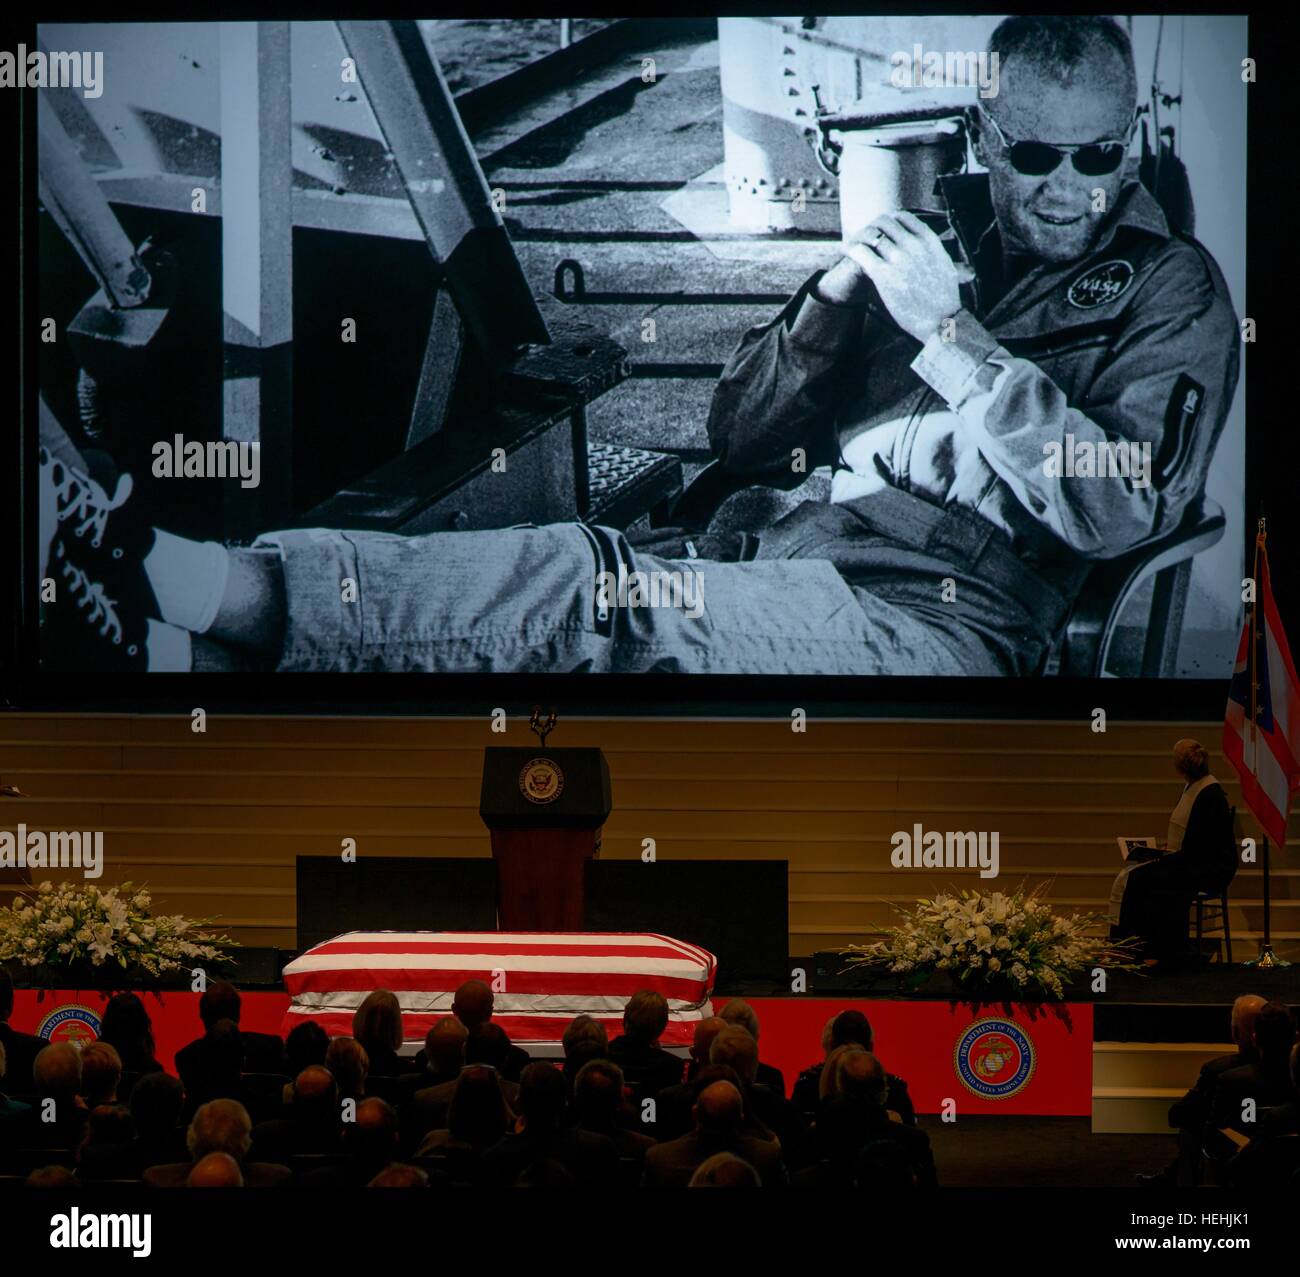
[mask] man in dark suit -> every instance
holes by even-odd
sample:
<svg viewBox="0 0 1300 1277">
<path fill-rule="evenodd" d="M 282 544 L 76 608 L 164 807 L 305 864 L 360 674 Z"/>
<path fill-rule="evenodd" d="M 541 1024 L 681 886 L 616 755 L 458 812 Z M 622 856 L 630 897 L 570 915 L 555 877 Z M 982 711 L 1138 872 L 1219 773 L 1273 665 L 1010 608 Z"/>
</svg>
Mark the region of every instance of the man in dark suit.
<svg viewBox="0 0 1300 1277">
<path fill-rule="evenodd" d="M 714 1038 L 710 1051 L 710 1063 L 731 1066 L 739 1076 L 746 1115 L 772 1134 L 781 1146 L 783 1159 L 788 1169 L 799 1165 L 802 1159 L 805 1130 L 802 1118 L 796 1106 L 779 1091 L 757 1083 L 758 1045 L 745 1027 L 735 1023 Z"/>
<path fill-rule="evenodd" d="M 738 1025 L 746 1029 L 757 1043 L 759 1042 L 760 1028 L 758 1016 L 751 1005 L 743 999 L 733 997 L 718 1013 L 719 1017 L 729 1025 Z M 755 1082 L 772 1090 L 784 1098 L 786 1093 L 783 1075 L 780 1070 L 764 1062 L 760 1059 L 757 1066 Z"/>
<path fill-rule="evenodd" d="M 774 1141 L 754 1139 L 741 1133 L 743 1102 L 739 1088 L 726 1081 L 710 1083 L 701 1091 L 694 1109 L 695 1129 L 678 1139 L 656 1145 L 646 1152 L 643 1185 L 649 1188 L 675 1188 L 688 1186 L 695 1171 L 713 1155 L 724 1152 L 731 1153 L 755 1168 L 764 1187 L 781 1187 L 787 1180 L 779 1145 Z"/>
<path fill-rule="evenodd" d="M 424 1046 L 415 1058 L 416 1071 L 399 1077 L 400 1103 L 407 1103 L 418 1091 L 455 1081 L 465 1063 L 465 1052 L 468 1030 L 454 1015 L 440 1017 L 427 1031 Z"/>
<path fill-rule="evenodd" d="M 0 1044 L 4 1044 L 6 1056 L 5 1086 L 10 1093 L 31 1094 L 34 1090 L 32 1068 L 37 1055 L 49 1044 L 43 1039 L 14 1029 L 8 1022 L 13 1012 L 15 1000 L 15 989 L 12 978 L 7 969 L 0 967 Z"/>
<path fill-rule="evenodd" d="M 886 1106 L 889 1090 L 888 1075 L 874 1054 L 851 1047 L 840 1062 L 840 1094 L 825 1098 L 819 1106 L 812 1135 L 814 1165 L 794 1179 L 795 1188 L 846 1187 L 853 1183 L 859 1171 L 858 1160 L 862 1149 L 875 1141 L 884 1141 L 897 1147 L 904 1157 L 916 1188 L 937 1188 L 937 1175 L 928 1135 L 915 1126 L 909 1126 L 891 1116 Z"/>
<path fill-rule="evenodd" d="M 604 1135 L 563 1125 L 566 1089 L 562 1072 L 548 1062 L 533 1062 L 523 1073 L 518 1094 L 519 1114 L 515 1132 L 506 1136 L 484 1154 L 480 1165 L 481 1181 L 491 1187 L 512 1187 L 523 1177 L 528 1183 L 539 1182 L 550 1184 L 567 1183 L 574 1187 L 609 1187 L 615 1183 L 618 1171 L 618 1153 L 612 1140 Z M 553 1172 L 556 1166 L 564 1172 L 558 1177 Z"/>
<path fill-rule="evenodd" d="M 189 1095 L 202 1094 L 209 1089 L 207 1075 L 209 1064 L 204 1044 L 214 1029 L 220 1022 L 229 1020 L 238 1029 L 241 1010 L 241 998 L 235 986 L 225 981 L 215 981 L 207 986 L 199 1001 L 199 1014 L 205 1033 L 178 1051 L 175 1058 L 177 1071 Z M 238 1073 L 283 1073 L 286 1067 L 283 1041 L 275 1035 L 240 1030 L 238 1034 L 239 1050 Z"/>
<path fill-rule="evenodd" d="M 251 1187 L 286 1187 L 292 1177 L 286 1166 L 249 1160 L 251 1145 L 251 1123 L 247 1112 L 239 1102 L 228 1099 L 218 1099 L 202 1106 L 195 1115 L 190 1125 L 186 1139 L 191 1161 L 157 1165 L 144 1170 L 142 1182 L 150 1188 L 171 1188 L 184 1187 L 195 1164 L 211 1153 L 226 1153 L 239 1164 L 245 1186 Z"/>
<path fill-rule="evenodd" d="M 81 1096 L 81 1053 L 68 1042 L 60 1042 L 46 1045 L 36 1058 L 33 1068 L 33 1083 L 36 1101 L 30 1109 L 11 1117 L 0 1126 L 0 1136 L 11 1148 L 77 1149 L 82 1141 L 90 1114 Z M 54 1121 L 43 1120 L 48 1112 L 52 1112 Z"/>
<path fill-rule="evenodd" d="M 419 1147 L 425 1136 L 431 1131 L 446 1128 L 451 1104 L 459 1078 L 459 1071 L 453 1079 L 420 1089 L 401 1108 L 402 1147 L 409 1154 Z M 512 1111 L 517 1109 L 519 1084 L 505 1078 L 502 1066 L 513 1049 L 500 1025 L 482 1021 L 467 1035 L 464 1046 L 464 1068 L 487 1066 L 498 1073 L 502 1092 Z"/>
<path fill-rule="evenodd" d="M 453 997 L 452 1013 L 470 1033 L 490 1022 L 494 1011 L 494 996 L 489 986 L 481 980 L 470 980 L 458 987 Z M 506 1049 L 503 1057 L 497 1066 L 504 1079 L 518 1083 L 523 1070 L 530 1062 L 531 1058 L 526 1051 L 510 1043 L 508 1036 L 501 1030 L 506 1042 Z"/>
<path fill-rule="evenodd" d="M 701 1070 L 709 1065 L 709 1052 L 714 1038 L 728 1026 L 729 1022 L 716 1015 L 702 1019 L 696 1023 L 684 1080 L 686 1084 L 693 1082 Z"/>
<path fill-rule="evenodd" d="M 135 1136 L 126 1144 L 110 1145 L 88 1144 L 82 1151 L 78 1170 L 83 1179 L 137 1179 L 151 1166 L 185 1161 L 188 1157 L 184 1131 L 178 1125 L 184 1099 L 183 1088 L 178 1079 L 161 1071 L 143 1075 L 132 1089 L 129 1105 Z"/>
<path fill-rule="evenodd" d="M 856 1010 L 848 1010 L 841 1013 L 828 1023 L 823 1033 L 822 1045 L 826 1057 L 840 1046 L 853 1045 L 874 1054 L 874 1036 L 872 1028 L 865 1014 Z M 825 1065 L 824 1061 L 800 1072 L 792 1092 L 792 1100 L 806 1120 L 812 1121 L 819 1106 L 821 1075 Z M 898 1113 L 906 1125 L 915 1126 L 916 1119 L 906 1082 L 900 1077 L 887 1073 L 886 1109 Z"/>
<path fill-rule="evenodd" d="M 333 1076 L 324 1066 L 314 1065 L 303 1070 L 293 1082 L 293 1102 L 285 1107 L 286 1117 L 263 1121 L 253 1128 L 251 1137 L 254 1160 L 264 1162 L 282 1162 L 296 1154 L 338 1152 L 341 1124 L 341 1113 L 338 1086 Z"/>
<path fill-rule="evenodd" d="M 1220 1076 L 1242 1065 L 1257 1062 L 1258 1056 L 1254 1045 L 1255 1022 L 1266 1000 L 1258 995 L 1242 995 L 1235 1000 L 1231 1013 L 1231 1040 L 1237 1048 L 1232 1054 L 1215 1057 L 1202 1065 L 1195 1083 L 1168 1111 L 1169 1126 L 1178 1131 L 1178 1152 L 1166 1167 L 1151 1173 L 1139 1173 L 1136 1177 L 1139 1183 L 1148 1186 L 1172 1185 L 1193 1186 L 1199 1181 L 1199 1166 L 1205 1128 L 1211 1114 L 1212 1098 Z"/>
<path fill-rule="evenodd" d="M 659 992 L 644 990 L 633 994 L 625 1007 L 623 1019 L 624 1032 L 610 1043 L 609 1058 L 620 1067 L 637 1103 L 682 1080 L 683 1060 L 659 1047 L 658 1040 L 668 1025 L 669 1011 L 666 999 Z"/>
<path fill-rule="evenodd" d="M 1296 1041 L 1296 1026 L 1291 1011 L 1281 1002 L 1270 1001 L 1260 1008 L 1253 1027 L 1257 1059 L 1221 1072 L 1212 1096 L 1210 1124 L 1217 1129 L 1229 1128 L 1249 1136 L 1255 1135 L 1259 1110 L 1284 1104 L 1293 1099 L 1290 1071 L 1291 1053 Z"/>
<path fill-rule="evenodd" d="M 628 1110 L 624 1095 L 624 1080 L 620 1068 L 608 1060 L 592 1059 L 584 1065 L 575 1079 L 573 1104 L 577 1129 L 608 1137 L 612 1141 L 621 1160 L 634 1160 L 639 1165 L 648 1149 L 656 1142 L 650 1135 L 631 1126 L 636 1119 Z"/>
</svg>

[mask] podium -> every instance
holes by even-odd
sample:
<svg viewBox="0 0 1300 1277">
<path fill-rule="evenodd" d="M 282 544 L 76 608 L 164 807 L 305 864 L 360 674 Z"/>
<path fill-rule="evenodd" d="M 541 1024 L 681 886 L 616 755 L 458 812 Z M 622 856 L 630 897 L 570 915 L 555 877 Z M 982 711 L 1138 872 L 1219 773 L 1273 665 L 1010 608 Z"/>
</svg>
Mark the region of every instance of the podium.
<svg viewBox="0 0 1300 1277">
<path fill-rule="evenodd" d="M 479 814 L 490 831 L 493 855 L 497 868 L 497 926 L 502 931 L 582 931 L 585 926 L 585 862 L 597 855 L 601 829 L 612 807 L 609 771 L 602 752 L 594 748 L 533 747 L 486 747 Z"/>
</svg>

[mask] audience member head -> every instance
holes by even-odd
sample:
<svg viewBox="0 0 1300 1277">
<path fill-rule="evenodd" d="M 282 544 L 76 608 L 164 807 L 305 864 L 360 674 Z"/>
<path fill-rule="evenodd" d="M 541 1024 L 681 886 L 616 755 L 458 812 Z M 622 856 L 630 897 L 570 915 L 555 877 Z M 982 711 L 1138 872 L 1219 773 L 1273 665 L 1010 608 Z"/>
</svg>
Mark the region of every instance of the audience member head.
<svg viewBox="0 0 1300 1277">
<path fill-rule="evenodd" d="M 758 1017 L 753 1007 L 745 1000 L 738 998 L 731 998 L 718 1014 L 728 1025 L 737 1025 L 747 1030 L 757 1043 L 760 1035 Z"/>
<path fill-rule="evenodd" d="M 82 1069 L 81 1054 L 74 1046 L 67 1042 L 57 1042 L 43 1048 L 37 1055 L 33 1065 L 33 1080 L 36 1092 L 41 1098 L 52 1098 L 59 1102 L 63 1101 L 74 1102 L 80 1090 Z"/>
<path fill-rule="evenodd" d="M 330 1041 L 327 1049 L 324 1067 L 332 1074 L 337 1083 L 340 1098 L 357 1099 L 364 1095 L 369 1065 L 369 1059 L 364 1047 L 354 1038 L 338 1037 Z"/>
<path fill-rule="evenodd" d="M 454 1016 L 448 1015 L 442 1017 L 433 1024 L 426 1034 L 424 1046 L 427 1070 L 442 1075 L 453 1075 L 463 1066 L 468 1033 L 464 1025 Z"/>
<path fill-rule="evenodd" d="M 186 1187 L 205 1188 L 237 1188 L 245 1186 L 239 1163 L 226 1152 L 210 1152 L 199 1159 L 192 1165 L 186 1180 Z"/>
<path fill-rule="evenodd" d="M 426 1189 L 430 1187 L 428 1175 L 422 1169 L 403 1163 L 392 1163 L 384 1168 L 369 1181 L 367 1187 L 376 1188 L 422 1188 Z"/>
<path fill-rule="evenodd" d="M 607 1058 L 608 1050 L 608 1035 L 604 1025 L 589 1015 L 584 1014 L 575 1017 L 566 1028 L 562 1037 L 562 1045 L 567 1063 L 581 1068 L 588 1061 Z"/>
<path fill-rule="evenodd" d="M 294 1080 L 292 1110 L 295 1120 L 330 1124 L 338 1120 L 340 1111 L 338 1084 L 333 1074 L 323 1065 L 312 1065 L 301 1071 Z"/>
<path fill-rule="evenodd" d="M 700 1133 L 717 1136 L 732 1137 L 738 1134 L 743 1117 L 743 1103 L 740 1089 L 728 1081 L 716 1081 L 708 1084 L 699 1092 L 693 1110 L 693 1115 Z"/>
<path fill-rule="evenodd" d="M 580 1125 L 596 1129 L 604 1129 L 614 1126 L 623 1103 L 624 1075 L 617 1065 L 605 1059 L 591 1059 L 579 1070 L 574 1083 L 574 1108 Z"/>
<path fill-rule="evenodd" d="M 290 1077 L 295 1077 L 308 1066 L 324 1064 L 330 1040 L 325 1030 L 314 1019 L 295 1025 L 285 1039 L 285 1057 Z"/>
<path fill-rule="evenodd" d="M 859 1100 L 882 1107 L 886 1104 L 888 1096 L 888 1077 L 878 1058 L 871 1053 L 854 1047 L 847 1047 L 839 1057 L 835 1071 L 836 1093 L 850 1100 Z"/>
<path fill-rule="evenodd" d="M 1209 756 L 1205 748 L 1194 739 L 1186 738 L 1177 741 L 1173 748 L 1173 758 L 1176 771 L 1189 783 L 1199 780 L 1209 774 Z"/>
<path fill-rule="evenodd" d="M 352 1036 L 363 1045 L 372 1057 L 382 1055 L 384 1051 L 397 1052 L 402 1045 L 403 1035 L 401 1010 L 397 997 L 391 991 L 384 989 L 375 989 L 367 996 L 354 1014 L 352 1028 Z"/>
<path fill-rule="evenodd" d="M 510 1046 L 508 1037 L 500 1026 L 490 1022 L 484 1022 L 474 1026 L 467 1035 L 464 1058 L 466 1065 L 477 1064 L 487 1065 L 498 1070 L 503 1067 L 508 1057 Z"/>
<path fill-rule="evenodd" d="M 717 1015 L 701 1019 L 695 1026 L 690 1052 L 693 1060 L 700 1066 L 708 1063 L 711 1046 L 718 1034 L 728 1027 L 728 1022 Z"/>
<path fill-rule="evenodd" d="M 873 1030 L 865 1014 L 857 1010 L 847 1010 L 834 1017 L 831 1028 L 831 1048 L 849 1044 L 858 1046 L 868 1051 L 873 1050 L 874 1042 Z"/>
<path fill-rule="evenodd" d="M 452 1013 L 471 1032 L 476 1026 L 487 1023 L 493 1014 L 494 998 L 490 987 L 481 980 L 474 979 L 462 983 L 453 994 Z"/>
<path fill-rule="evenodd" d="M 110 998 L 103 1015 L 99 1037 L 99 1042 L 111 1044 L 117 1049 L 124 1069 L 134 1072 L 154 1058 L 156 1045 L 150 1017 L 141 998 L 133 992 L 121 992 Z"/>
<path fill-rule="evenodd" d="M 728 1064 L 707 1064 L 699 1069 L 692 1083 L 697 1096 L 704 1088 L 713 1083 L 721 1081 L 728 1082 L 743 1093 L 741 1079 L 733 1067 Z"/>
<path fill-rule="evenodd" d="M 164 1072 L 155 1072 L 142 1076 L 132 1089 L 130 1095 L 130 1111 L 138 1136 L 144 1141 L 157 1142 L 169 1137 L 176 1128 L 184 1102 L 184 1088 L 179 1079 Z"/>
<path fill-rule="evenodd" d="M 115 1103 L 104 1103 L 95 1106 L 90 1112 L 85 1142 L 96 1145 L 115 1145 L 129 1143 L 135 1135 L 134 1124 L 130 1113 L 125 1106 Z"/>
<path fill-rule="evenodd" d="M 526 1132 L 540 1134 L 560 1127 L 566 1100 L 566 1085 L 561 1071 L 548 1062 L 533 1062 L 522 1071 L 518 1099 L 518 1107 Z"/>
<path fill-rule="evenodd" d="M 758 1173 L 750 1163 L 729 1152 L 720 1152 L 708 1158 L 696 1169 L 687 1187 L 718 1188 L 757 1188 L 761 1186 Z"/>
<path fill-rule="evenodd" d="M 1296 1042 L 1296 1022 L 1288 1006 L 1274 1000 L 1266 1003 L 1260 1010 L 1255 1023 L 1255 1040 L 1259 1056 L 1260 1072 L 1276 1079 L 1289 1077 L 1291 1051 Z"/>
<path fill-rule="evenodd" d="M 344 1126 L 344 1145 L 348 1153 L 362 1165 L 379 1169 L 389 1164 L 397 1156 L 399 1131 L 396 1110 L 386 1101 L 375 1096 L 362 1100 L 357 1106 L 354 1121 Z"/>
<path fill-rule="evenodd" d="M 242 1164 L 251 1144 L 251 1122 L 244 1106 L 236 1101 L 222 1098 L 211 1101 L 200 1106 L 191 1121 L 186 1140 L 192 1161 L 197 1162 L 210 1153 L 219 1152 L 227 1154 Z"/>
<path fill-rule="evenodd" d="M 123 1071 L 121 1058 L 115 1046 L 98 1039 L 85 1047 L 81 1053 L 81 1081 L 80 1092 L 88 1107 L 115 1103 Z"/>
<path fill-rule="evenodd" d="M 76 1190 L 82 1187 L 75 1173 L 67 1167 L 52 1165 L 35 1169 L 29 1173 L 25 1181 L 25 1187 L 30 1188 L 54 1189 L 60 1191 Z"/>
<path fill-rule="evenodd" d="M 448 1111 L 447 1125 L 452 1137 L 476 1147 L 484 1147 L 495 1142 L 508 1132 L 512 1116 L 500 1083 L 500 1077 L 496 1070 L 480 1065 L 469 1065 L 458 1076 Z"/>
<path fill-rule="evenodd" d="M 1231 1016 L 1231 1039 L 1242 1051 L 1255 1050 L 1255 1026 L 1257 1018 L 1267 1000 L 1258 995 L 1242 995 L 1234 1001 Z"/>
<path fill-rule="evenodd" d="M 711 1063 L 730 1065 L 741 1079 L 742 1089 L 754 1084 L 758 1063 L 758 1045 L 747 1029 L 733 1024 L 718 1034 L 711 1045 L 709 1058 Z"/>
<path fill-rule="evenodd" d="M 206 1030 L 211 1030 L 219 1021 L 230 1020 L 237 1026 L 240 1020 L 241 1006 L 240 996 L 234 985 L 227 981 L 219 980 L 209 984 L 201 996 L 199 1002 L 199 1016 Z"/>
<path fill-rule="evenodd" d="M 658 991 L 642 990 L 633 994 L 626 1005 L 623 1016 L 624 1035 L 636 1042 L 647 1045 L 655 1043 L 665 1030 L 668 1024 L 669 1012 L 667 1000 Z"/>
</svg>

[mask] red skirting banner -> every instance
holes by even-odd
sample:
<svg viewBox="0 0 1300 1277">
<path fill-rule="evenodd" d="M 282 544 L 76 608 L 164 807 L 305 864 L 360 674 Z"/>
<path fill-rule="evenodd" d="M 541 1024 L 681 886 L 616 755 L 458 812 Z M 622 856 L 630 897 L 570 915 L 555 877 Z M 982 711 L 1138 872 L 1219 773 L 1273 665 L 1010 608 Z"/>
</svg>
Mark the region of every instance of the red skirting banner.
<svg viewBox="0 0 1300 1277">
<path fill-rule="evenodd" d="M 906 1079 L 917 1113 L 941 1113 L 951 1100 L 958 1116 L 964 1113 L 1054 1116 L 1091 1115 L 1093 1020 L 1092 1004 L 1014 1005 L 1008 1015 L 1003 1003 L 981 1007 L 937 1001 L 793 997 L 749 999 L 761 1022 L 760 1058 L 783 1071 L 788 1091 L 800 1071 L 822 1058 L 820 1040 L 825 1023 L 842 1011 L 853 1008 L 866 1014 L 874 1030 L 876 1050 L 887 1069 Z M 89 1040 L 97 1035 L 106 996 L 95 992 L 18 990 L 11 1025 L 16 1029 L 56 1040 Z M 198 1015 L 198 993 L 142 994 L 152 1020 L 159 1062 L 174 1070 L 174 1053 L 203 1032 Z M 243 992 L 241 1027 L 258 1032 L 278 1033 L 291 999 L 285 992 Z M 715 1007 L 725 1006 L 726 998 L 714 998 Z"/>
</svg>

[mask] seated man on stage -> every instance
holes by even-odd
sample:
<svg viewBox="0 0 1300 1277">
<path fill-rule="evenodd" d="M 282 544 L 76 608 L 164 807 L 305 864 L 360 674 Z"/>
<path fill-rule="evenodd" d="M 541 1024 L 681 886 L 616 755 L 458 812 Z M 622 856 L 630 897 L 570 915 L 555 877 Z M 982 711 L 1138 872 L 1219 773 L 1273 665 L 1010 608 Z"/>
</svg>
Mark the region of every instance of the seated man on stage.
<svg viewBox="0 0 1300 1277">
<path fill-rule="evenodd" d="M 59 602 L 45 607 L 42 658 L 50 668 L 510 671 L 1024 675 L 1039 671 L 1093 564 L 1176 528 L 1200 494 L 1238 379 L 1238 326 L 1222 275 L 1206 250 L 1171 230 L 1155 198 L 1125 171 L 1138 97 L 1132 50 L 1122 27 L 1106 16 L 1011 17 L 989 41 L 1000 62 L 1000 92 L 974 115 L 974 150 L 987 171 L 942 179 L 947 215 L 885 212 L 851 240 L 838 264 L 810 279 L 771 323 L 746 333 L 723 373 L 707 424 L 712 447 L 728 471 L 790 489 L 818 465 L 834 467 L 830 504 L 806 502 L 773 526 L 752 532 L 661 534 L 638 550 L 618 531 L 579 523 L 418 536 L 316 529 L 273 532 L 245 550 L 188 541 L 151 528 L 129 507 L 129 487 L 97 492 L 48 412 L 42 414 L 43 515 Z M 614 606 L 605 583 L 621 569 L 670 581 L 688 572 L 708 586 L 699 608 Z M 1081 449 L 1101 461 L 1074 469 Z"/>
<path fill-rule="evenodd" d="M 1236 851 L 1229 804 L 1222 786 L 1210 772 L 1207 751 L 1195 740 L 1182 739 L 1173 747 L 1174 768 L 1184 780 L 1184 788 L 1170 816 L 1167 839 L 1160 846 L 1161 855 L 1149 861 L 1127 863 L 1116 878 L 1111 897 L 1112 937 L 1138 936 L 1144 943 L 1149 959 L 1170 967 L 1185 955 L 1188 911 L 1198 892 L 1217 893 L 1223 891 L 1234 874 Z"/>
</svg>

